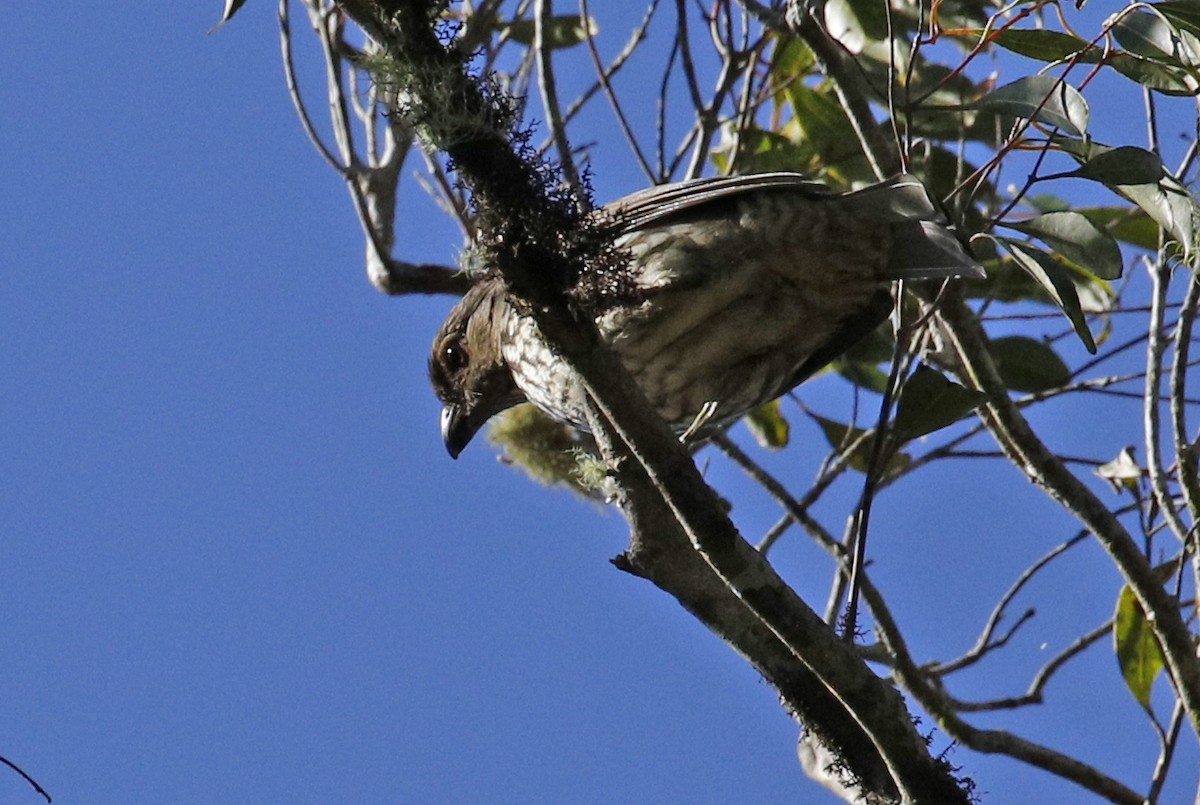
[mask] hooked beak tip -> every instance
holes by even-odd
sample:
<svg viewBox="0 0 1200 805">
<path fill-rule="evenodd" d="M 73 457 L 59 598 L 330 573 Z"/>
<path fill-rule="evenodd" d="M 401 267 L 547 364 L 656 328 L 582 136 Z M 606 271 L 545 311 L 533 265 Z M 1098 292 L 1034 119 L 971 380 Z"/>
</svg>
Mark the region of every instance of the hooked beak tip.
<svg viewBox="0 0 1200 805">
<path fill-rule="evenodd" d="M 470 425 L 468 417 L 464 415 L 460 406 L 453 404 L 446 404 L 443 409 L 441 415 L 441 436 L 447 451 L 452 459 L 456 459 L 474 436 L 474 430 Z"/>
</svg>

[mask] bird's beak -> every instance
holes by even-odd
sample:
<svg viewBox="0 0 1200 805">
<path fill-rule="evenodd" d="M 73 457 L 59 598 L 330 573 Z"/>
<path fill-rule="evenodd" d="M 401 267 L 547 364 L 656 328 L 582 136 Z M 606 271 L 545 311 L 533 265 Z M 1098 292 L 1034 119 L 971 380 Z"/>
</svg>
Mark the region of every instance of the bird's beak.
<svg viewBox="0 0 1200 805">
<path fill-rule="evenodd" d="M 458 404 L 446 404 L 443 408 L 440 421 L 442 438 L 445 446 L 451 457 L 455 459 L 469 443 L 479 428 L 472 420 L 471 416 Z"/>
</svg>

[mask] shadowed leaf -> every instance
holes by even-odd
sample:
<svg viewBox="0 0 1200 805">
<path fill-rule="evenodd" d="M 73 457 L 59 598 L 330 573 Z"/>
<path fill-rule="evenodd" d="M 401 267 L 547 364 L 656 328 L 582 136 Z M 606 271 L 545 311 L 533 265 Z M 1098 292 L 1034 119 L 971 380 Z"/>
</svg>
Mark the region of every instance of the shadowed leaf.
<svg viewBox="0 0 1200 805">
<path fill-rule="evenodd" d="M 830 446 L 836 450 L 844 451 L 853 444 L 854 446 L 847 456 L 847 466 L 859 472 L 865 473 L 869 467 L 872 439 L 862 437 L 867 432 L 861 428 L 836 421 L 808 412 L 821 429 Z M 883 477 L 892 477 L 898 474 L 912 462 L 911 456 L 901 451 L 894 451 L 888 460 L 883 472 Z"/>
<path fill-rule="evenodd" d="M 1158 243 L 1159 227 L 1144 211 L 1122 207 L 1091 207 L 1076 210 L 1099 225 L 1103 226 L 1118 240 L 1146 250 L 1156 250 Z"/>
<path fill-rule="evenodd" d="M 968 389 L 945 378 L 940 372 L 922 365 L 905 382 L 900 393 L 895 421 L 895 433 L 898 441 L 908 441 L 938 430 L 956 422 L 969 414 L 986 400 L 986 395 L 980 391 Z"/>
<path fill-rule="evenodd" d="M 1200 81 L 1192 70 L 1175 67 L 1159 62 L 1121 52 L 1114 54 L 1107 59 L 1107 63 L 1127 78 L 1151 90 L 1169 95 L 1180 96 L 1191 96 L 1200 91 Z"/>
<path fill-rule="evenodd" d="M 1158 182 L 1164 175 L 1164 170 L 1161 160 L 1156 154 L 1135 146 L 1121 146 L 1096 154 L 1079 168 L 1070 174 L 1112 185 L 1132 185 Z"/>
<path fill-rule="evenodd" d="M 1020 231 L 1038 238 L 1067 259 L 1087 269 L 1101 279 L 1115 279 L 1121 276 L 1123 267 L 1122 256 L 1114 238 L 1078 212 L 1068 211 L 1060 211 L 1047 213 L 1024 221 L 1005 223 L 1007 227 Z"/>
<path fill-rule="evenodd" d="M 1008 250 L 1018 264 L 1035 279 L 1070 320 L 1077 334 L 1090 353 L 1095 354 L 1096 344 L 1088 326 L 1080 302 L 1078 293 L 1065 267 L 1055 260 L 1053 256 L 1033 247 L 1004 238 L 994 238 Z"/>
<path fill-rule="evenodd" d="M 780 449 L 787 446 L 790 432 L 790 425 L 780 412 L 779 400 L 777 399 L 763 405 L 752 411 L 744 418 L 745 423 L 760 446 L 769 449 Z"/>
<path fill-rule="evenodd" d="M 1163 175 L 1159 180 L 1144 183 L 1114 184 L 1104 183 L 1112 189 L 1145 211 L 1168 235 L 1169 239 L 1175 242 L 1185 257 L 1191 254 L 1195 238 L 1196 203 L 1189 190 L 1171 175 Z M 1095 141 L 1065 137 L 1055 137 L 1053 143 L 1084 164 L 1095 161 L 1100 155 L 1119 150 Z"/>
<path fill-rule="evenodd" d="M 989 349 L 997 365 L 998 370 L 1007 387 L 1013 390 L 1028 392 L 1040 392 L 1060 387 L 1070 380 L 1070 370 L 1049 345 L 1033 338 L 1018 335 L 995 339 L 989 343 Z"/>
<path fill-rule="evenodd" d="M 1185 256 L 1189 255 L 1194 245 L 1196 206 L 1195 201 L 1188 190 L 1172 177 L 1167 176 L 1157 183 L 1118 186 L 1118 192 L 1143 209 L 1179 246 Z"/>
</svg>

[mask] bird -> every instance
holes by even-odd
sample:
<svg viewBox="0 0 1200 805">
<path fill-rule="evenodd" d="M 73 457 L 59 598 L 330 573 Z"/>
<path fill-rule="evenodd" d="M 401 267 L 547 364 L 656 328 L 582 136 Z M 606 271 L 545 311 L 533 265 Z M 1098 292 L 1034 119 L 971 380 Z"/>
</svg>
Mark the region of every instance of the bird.
<svg viewBox="0 0 1200 805">
<path fill-rule="evenodd" d="M 598 224 L 624 253 L 631 289 L 615 302 L 596 305 L 595 322 L 602 341 L 620 358 L 658 414 L 675 432 L 690 435 L 727 424 L 791 390 L 871 332 L 891 314 L 895 282 L 985 276 L 920 180 L 906 174 L 850 192 L 837 192 L 798 173 L 776 172 L 697 179 L 655 186 L 618 199 L 596 211 Z M 490 417 L 527 400 L 554 420 L 587 431 L 583 389 L 570 368 L 541 337 L 532 317 L 509 299 L 502 277 L 486 271 L 453 307 L 436 334 L 429 363 L 430 381 L 442 405 L 440 433 L 448 453 L 456 459 Z"/>
</svg>

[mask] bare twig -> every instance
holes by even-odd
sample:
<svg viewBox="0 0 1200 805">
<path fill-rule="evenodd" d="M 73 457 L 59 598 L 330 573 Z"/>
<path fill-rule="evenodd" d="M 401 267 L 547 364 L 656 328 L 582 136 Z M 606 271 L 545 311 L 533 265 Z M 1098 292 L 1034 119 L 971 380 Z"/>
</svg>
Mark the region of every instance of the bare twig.
<svg viewBox="0 0 1200 805">
<path fill-rule="evenodd" d="M 560 108 L 556 83 L 552 62 L 552 47 L 546 36 L 553 13 L 552 0 L 535 0 L 535 27 L 534 50 L 537 55 L 538 83 L 543 106 L 546 111 L 550 128 L 559 156 L 559 161 L 567 180 L 575 190 L 575 197 L 586 204 L 586 198 L 574 160 Z M 588 25 L 585 18 L 584 26 Z"/>
<path fill-rule="evenodd" d="M 0 756 L 0 762 L 7 766 L 19 775 L 39 794 L 44 797 L 48 804 L 52 801 L 50 794 L 32 777 L 16 764 L 4 756 Z"/>
<path fill-rule="evenodd" d="M 1145 435 L 1146 460 L 1151 489 L 1161 512 L 1179 541 L 1186 543 L 1188 536 L 1188 528 L 1183 522 L 1167 489 L 1167 482 L 1165 474 L 1159 397 L 1162 383 L 1163 361 L 1167 343 L 1164 337 L 1164 306 L 1171 269 L 1164 259 L 1148 265 L 1152 283 L 1150 325 L 1148 329 L 1145 394 L 1143 410 Z"/>
<path fill-rule="evenodd" d="M 1044 555 L 1024 571 L 1018 577 L 997 603 L 972 648 L 955 660 L 929 665 L 926 669 L 935 674 L 945 675 L 969 666 L 981 659 L 989 651 L 1003 644 L 1027 618 L 1032 616 L 1032 610 L 1024 612 L 1005 637 L 994 641 L 993 636 L 1009 604 L 1027 583 L 1048 564 L 1071 548 L 1081 543 L 1090 535 L 1085 531 L 1081 531 Z"/>
<path fill-rule="evenodd" d="M 629 123 L 610 80 L 610 74 L 604 67 L 596 45 L 593 32 L 588 27 L 586 39 L 587 46 L 599 82 L 613 110 L 614 114 L 630 148 L 646 177 L 653 182 L 656 174 L 644 154 L 636 136 Z M 581 15 L 585 20 L 590 19 L 588 0 L 580 0 Z"/>
</svg>

